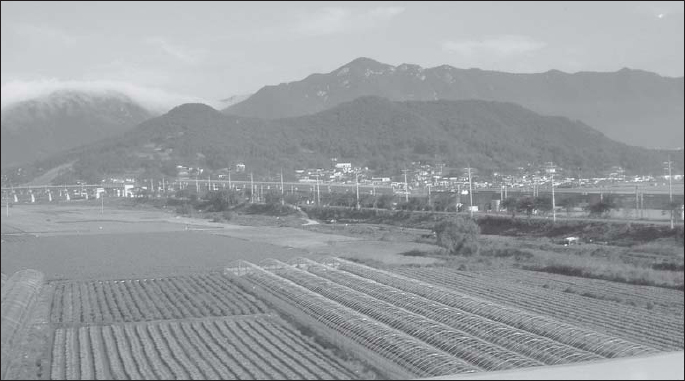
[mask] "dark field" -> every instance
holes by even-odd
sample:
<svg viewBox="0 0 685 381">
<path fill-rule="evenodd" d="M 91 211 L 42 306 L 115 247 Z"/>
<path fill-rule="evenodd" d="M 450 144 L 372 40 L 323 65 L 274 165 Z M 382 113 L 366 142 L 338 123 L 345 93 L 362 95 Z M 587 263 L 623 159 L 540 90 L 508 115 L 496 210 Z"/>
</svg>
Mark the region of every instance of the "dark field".
<svg viewBox="0 0 685 381">
<path fill-rule="evenodd" d="M 44 272 L 48 279 L 79 279 L 132 278 L 189 274 L 214 270 L 219 271 L 231 262 L 240 259 L 256 262 L 266 258 L 286 258 L 307 255 L 307 251 L 282 247 L 199 231 L 190 230 L 174 232 L 117 233 L 112 234 L 68 235 L 42 237 L 24 236 L 2 244 L 2 273 L 11 274 L 26 267 Z"/>
</svg>

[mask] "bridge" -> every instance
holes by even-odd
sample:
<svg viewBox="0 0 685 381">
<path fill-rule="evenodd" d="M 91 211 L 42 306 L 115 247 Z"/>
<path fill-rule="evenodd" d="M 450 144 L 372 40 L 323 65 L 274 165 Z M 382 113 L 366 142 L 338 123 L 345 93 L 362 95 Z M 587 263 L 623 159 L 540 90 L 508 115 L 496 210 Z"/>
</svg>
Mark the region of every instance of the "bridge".
<svg viewBox="0 0 685 381">
<path fill-rule="evenodd" d="M 369 195 L 397 195 L 397 202 L 416 197 L 432 199 L 447 198 L 451 204 L 469 204 L 470 198 L 461 193 L 461 189 L 448 189 L 436 187 L 411 189 L 406 195 L 402 188 L 398 189 L 387 185 L 377 185 L 364 183 L 285 182 L 275 181 L 215 180 L 207 179 L 178 179 L 140 183 L 65 184 L 61 185 L 26 185 L 1 188 L 3 203 L 23 203 L 68 201 L 82 199 L 105 197 L 131 197 L 141 190 L 158 197 L 166 196 L 178 190 L 188 189 L 199 193 L 229 189 L 246 192 L 252 189 L 260 201 L 266 195 L 295 194 L 312 202 L 326 198 L 330 194 L 350 193 L 355 196 L 358 188 L 360 198 Z M 617 198 L 624 208 L 647 210 L 662 210 L 669 201 L 668 188 L 645 185 L 637 187 L 624 185 L 619 187 L 569 188 L 555 188 L 557 205 L 562 205 L 562 201 L 567 198 L 572 198 L 578 203 L 593 203 L 610 194 Z M 540 196 L 551 196 L 551 188 L 522 187 L 494 188 L 473 188 L 473 205 L 478 206 L 480 210 L 496 209 L 496 203 L 507 197 Z M 674 184 L 673 200 L 683 204 L 683 184 Z"/>
</svg>

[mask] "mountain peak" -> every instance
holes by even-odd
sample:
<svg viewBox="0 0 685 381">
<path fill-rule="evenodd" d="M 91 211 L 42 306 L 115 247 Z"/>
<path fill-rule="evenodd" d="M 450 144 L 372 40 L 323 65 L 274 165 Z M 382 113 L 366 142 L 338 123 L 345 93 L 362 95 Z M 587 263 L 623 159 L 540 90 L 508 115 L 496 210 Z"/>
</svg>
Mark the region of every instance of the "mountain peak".
<svg viewBox="0 0 685 381">
<path fill-rule="evenodd" d="M 371 66 L 390 66 L 367 57 L 359 57 L 350 62 L 346 65 L 344 66 L 362 66 L 366 67 Z"/>
<path fill-rule="evenodd" d="M 46 157 L 52 154 L 86 144 L 129 130 L 154 115 L 123 94 L 115 91 L 85 91 L 74 89 L 62 89 L 8 106 L 2 109 L 2 166 L 17 164 Z"/>
<path fill-rule="evenodd" d="M 389 70 L 393 70 L 395 68 L 391 65 L 382 63 L 366 57 L 360 57 L 344 65 L 331 73 L 340 76 L 350 73 L 359 74 L 367 76 L 373 73 L 379 74 L 384 73 Z"/>
<path fill-rule="evenodd" d="M 218 111 L 210 106 L 202 103 L 186 103 L 173 108 L 167 113 L 170 115 L 192 114 L 209 113 L 217 113 Z"/>
</svg>

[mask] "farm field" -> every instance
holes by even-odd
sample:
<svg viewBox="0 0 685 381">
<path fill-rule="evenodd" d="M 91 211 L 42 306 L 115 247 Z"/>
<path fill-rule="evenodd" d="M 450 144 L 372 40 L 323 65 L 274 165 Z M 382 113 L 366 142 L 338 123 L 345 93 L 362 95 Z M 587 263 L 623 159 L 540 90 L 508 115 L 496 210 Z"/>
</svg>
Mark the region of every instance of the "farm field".
<svg viewBox="0 0 685 381">
<path fill-rule="evenodd" d="M 190 379 L 197 380 L 220 379 L 348 379 L 354 377 L 354 371 L 288 326 L 274 322 L 270 317 L 257 315 L 246 317 L 205 319 L 87 326 L 55 329 L 50 377 L 54 380 L 63 379 Z"/>
<path fill-rule="evenodd" d="M 220 269 L 232 261 L 242 259 L 255 262 L 267 258 L 285 259 L 300 256 L 313 257 L 327 255 L 349 257 L 369 257 L 382 254 L 382 259 L 391 263 L 430 263 L 435 261 L 425 258 L 407 258 L 398 254 L 421 245 L 417 243 L 389 243 L 306 231 L 301 229 L 274 227 L 256 227 L 217 223 L 194 218 L 178 217 L 156 210 L 131 210 L 105 209 L 105 214 L 101 215 L 99 207 L 91 205 L 21 205 L 13 207 L 8 218 L 2 213 L 2 272 L 8 275 L 20 270 L 29 268 L 43 272 L 48 280 L 63 279 L 127 279 L 195 274 Z"/>
<path fill-rule="evenodd" d="M 2 265 L 3 379 L 339 379 L 380 378 L 401 379 L 503 371 L 600 362 L 609 359 L 648 356 L 683 350 L 683 291 L 627 284 L 516 269 L 459 270 L 445 265 L 417 262 L 401 254 L 403 244 L 422 245 L 416 242 L 389 242 L 299 230 L 294 228 L 236 226 L 143 213 L 120 213 L 106 221 L 78 208 L 68 213 L 60 210 L 3 221 Z M 375 249 L 379 253 L 373 266 L 363 265 Z M 80 231 L 63 230 L 68 225 Z"/>
<path fill-rule="evenodd" d="M 209 274 L 205 275 L 182 276 L 166 278 L 93 281 L 64 281 L 52 282 L 54 289 L 51 311 L 51 323 L 58 325 L 87 324 L 105 324 L 129 322 L 226 316 L 264 314 L 269 309 L 259 300 L 242 290 L 233 282 L 220 274 Z"/>
<path fill-rule="evenodd" d="M 35 288 L 37 273 L 28 273 L 31 286 L 17 296 L 33 290 L 32 300 L 46 300 L 45 317 L 51 328 L 42 360 L 42 379 L 346 379 L 368 376 L 408 378 L 474 373 L 598 361 L 608 359 L 648 355 L 683 350 L 682 314 L 623 305 L 532 285 L 536 282 L 561 282 L 561 278 L 544 279 L 544 273 L 523 284 L 527 272 L 512 273 L 492 283 L 492 272 L 461 274 L 455 270 L 403 267 L 388 271 L 333 257 L 313 259 L 299 257 L 286 260 L 268 259 L 257 262 L 237 261 L 218 272 L 157 278 L 106 280 L 48 280 L 39 291 Z M 678 303 L 676 289 L 660 295 L 645 287 L 634 294 L 636 298 L 658 297 L 663 304 Z M 10 277 L 3 286 L 3 307 L 11 305 L 17 284 Z M 598 287 L 580 282 L 578 287 Z"/>
<path fill-rule="evenodd" d="M 276 296 L 288 306 L 295 306 L 308 317 L 322 323 L 339 334 L 382 356 L 413 377 L 422 377 L 565 364 L 613 358 L 645 355 L 683 349 L 682 316 L 653 316 L 649 310 L 637 310 L 611 326 L 610 321 L 626 311 L 609 309 L 602 313 L 596 310 L 593 300 L 575 300 L 576 313 L 573 319 L 566 319 L 560 311 L 569 313 L 557 304 L 555 296 L 538 295 L 541 304 L 548 304 L 548 310 L 539 310 L 517 306 L 517 295 L 507 294 L 501 299 L 423 281 L 394 272 L 378 269 L 337 258 L 324 259 L 319 262 L 301 258 L 288 261 L 266 260 L 258 266 L 243 261 L 226 269 L 227 273 L 239 275 L 260 287 L 263 291 Z M 651 326 L 637 322 L 644 317 Z M 581 313 L 588 309 L 587 318 Z M 618 326 L 629 323 L 623 330 Z"/>
<path fill-rule="evenodd" d="M 633 285 L 603 280 L 577 277 L 516 269 L 509 269 L 483 270 L 472 272 L 472 275 L 504 280 L 518 284 L 525 285 L 533 289 L 538 288 L 549 289 L 569 293 L 578 294 L 585 297 L 614 303 L 603 303 L 610 306 L 617 304 L 642 308 L 676 316 L 682 316 L 685 302 L 682 291 L 673 290 L 659 287 Z"/>
<path fill-rule="evenodd" d="M 396 273 L 442 287 L 448 290 L 490 300 L 494 302 L 536 313 L 548 315 L 556 319 L 581 327 L 585 327 L 666 351 L 683 349 L 683 295 L 681 291 L 662 289 L 657 291 L 647 290 L 642 292 L 653 297 L 642 299 L 642 305 L 646 307 L 648 300 L 671 309 L 666 311 L 627 306 L 610 301 L 596 299 L 566 291 L 552 288 L 535 287 L 508 279 L 499 278 L 491 272 L 482 275 L 441 268 L 428 268 L 424 269 L 400 269 Z M 528 274 L 519 274 L 519 279 L 527 280 Z"/>
</svg>

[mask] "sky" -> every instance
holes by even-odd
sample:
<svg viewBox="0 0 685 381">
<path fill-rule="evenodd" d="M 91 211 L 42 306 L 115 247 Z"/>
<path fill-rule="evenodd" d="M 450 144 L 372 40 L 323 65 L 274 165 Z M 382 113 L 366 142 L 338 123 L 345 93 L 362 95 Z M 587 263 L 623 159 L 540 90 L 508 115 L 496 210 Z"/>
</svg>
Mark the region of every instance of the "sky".
<svg viewBox="0 0 685 381">
<path fill-rule="evenodd" d="M 447 64 L 456 67 L 524 73 L 544 72 L 553 69 L 571 73 L 581 71 L 615 71 L 625 67 L 655 72 L 663 76 L 683 77 L 684 37 L 683 2 L 120 2 L 1 2 L 1 62 L 2 106 L 61 88 L 96 90 L 108 88 L 124 92 L 150 107 L 167 108 L 189 101 L 201 101 L 217 107 L 218 101 L 231 96 L 253 93 L 264 86 L 300 80 L 313 73 L 328 73 L 359 57 L 367 57 L 393 65 L 408 63 L 431 67 Z"/>
</svg>

